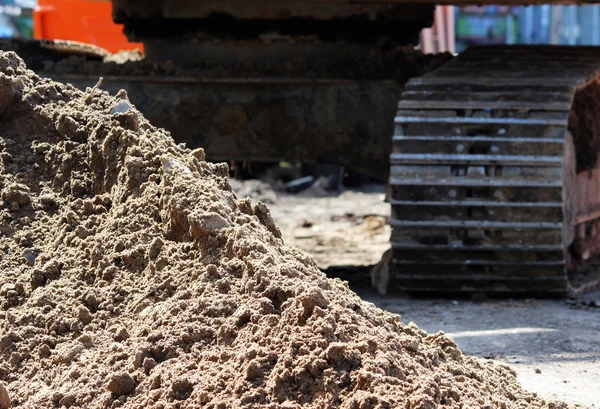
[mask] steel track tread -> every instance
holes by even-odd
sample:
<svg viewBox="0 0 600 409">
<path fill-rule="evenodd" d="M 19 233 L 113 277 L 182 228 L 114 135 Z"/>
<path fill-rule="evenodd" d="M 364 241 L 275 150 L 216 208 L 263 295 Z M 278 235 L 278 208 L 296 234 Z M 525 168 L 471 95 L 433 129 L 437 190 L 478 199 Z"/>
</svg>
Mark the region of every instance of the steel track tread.
<svg viewBox="0 0 600 409">
<path fill-rule="evenodd" d="M 600 49 L 587 47 L 527 46 L 482 46 L 469 49 L 441 68 L 409 82 L 398 106 L 391 159 L 390 190 L 393 259 L 394 269 L 390 285 L 405 291 L 528 293 L 566 294 L 568 290 L 563 233 L 562 193 L 563 153 L 571 101 L 576 87 L 596 75 L 600 66 Z"/>
</svg>

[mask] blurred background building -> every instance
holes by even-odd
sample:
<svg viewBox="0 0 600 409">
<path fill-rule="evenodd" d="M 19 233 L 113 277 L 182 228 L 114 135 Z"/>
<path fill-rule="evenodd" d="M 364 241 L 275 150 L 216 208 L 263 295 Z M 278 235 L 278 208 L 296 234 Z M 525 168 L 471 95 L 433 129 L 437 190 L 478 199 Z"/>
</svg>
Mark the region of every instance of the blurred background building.
<svg viewBox="0 0 600 409">
<path fill-rule="evenodd" d="M 425 30 L 421 37 L 421 48 L 426 52 L 454 51 L 459 52 L 470 45 L 483 44 L 552 44 L 575 45 L 600 45 L 600 5 L 577 6 L 573 5 L 541 5 L 528 7 L 520 6 L 515 7 L 505 6 L 463 7 L 441 6 L 437 8 L 435 26 L 431 29 Z"/>
<path fill-rule="evenodd" d="M 33 34 L 33 27 L 32 12 L 37 3 L 35 0 L 2 0 L 0 3 L 0 37 L 4 38 L 13 37 L 32 38 Z"/>
</svg>

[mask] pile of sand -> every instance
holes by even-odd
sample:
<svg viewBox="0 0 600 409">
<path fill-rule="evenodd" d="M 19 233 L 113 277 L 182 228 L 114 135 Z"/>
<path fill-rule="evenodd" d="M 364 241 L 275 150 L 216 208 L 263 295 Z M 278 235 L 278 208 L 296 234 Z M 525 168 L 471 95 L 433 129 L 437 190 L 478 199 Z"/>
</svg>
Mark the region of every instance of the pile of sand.
<svg viewBox="0 0 600 409">
<path fill-rule="evenodd" d="M 16 408 L 222 408 L 249 407 L 290 408 L 562 408 L 566 405 L 548 403 L 522 390 L 508 368 L 463 356 L 453 341 L 442 334 L 430 335 L 361 300 L 340 281 L 326 279 L 309 256 L 285 246 L 266 206 L 235 198 L 229 185 L 226 165 L 206 164 L 202 150 L 179 149 L 166 131 L 152 127 L 128 102 L 125 91 L 113 97 L 99 90 L 84 92 L 34 75 L 13 52 L 0 53 L 0 196 L 0 378 Z"/>
</svg>

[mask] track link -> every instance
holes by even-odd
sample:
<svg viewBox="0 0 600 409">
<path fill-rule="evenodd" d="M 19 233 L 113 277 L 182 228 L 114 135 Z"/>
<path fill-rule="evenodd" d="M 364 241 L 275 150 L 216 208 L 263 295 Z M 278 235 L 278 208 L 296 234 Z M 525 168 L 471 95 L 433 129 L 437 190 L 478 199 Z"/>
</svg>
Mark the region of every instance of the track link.
<svg viewBox="0 0 600 409">
<path fill-rule="evenodd" d="M 573 238 L 574 221 L 563 199 L 568 196 L 565 175 L 575 173 L 565 168 L 569 113 L 576 86 L 590 80 L 600 66 L 600 52 L 589 47 L 523 46 L 488 46 L 470 48 L 442 68 L 410 81 L 405 88 L 395 121 L 390 181 L 392 212 L 393 273 L 390 287 L 413 292 L 466 292 L 567 294 L 569 287 L 567 278 L 568 256 L 566 249 Z"/>
</svg>

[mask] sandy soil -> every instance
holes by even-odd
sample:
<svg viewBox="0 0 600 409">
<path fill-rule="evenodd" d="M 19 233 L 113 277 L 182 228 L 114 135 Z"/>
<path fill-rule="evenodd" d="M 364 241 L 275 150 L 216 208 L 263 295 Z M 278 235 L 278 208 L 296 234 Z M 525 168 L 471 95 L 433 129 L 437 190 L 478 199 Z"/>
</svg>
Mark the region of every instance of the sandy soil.
<svg viewBox="0 0 600 409">
<path fill-rule="evenodd" d="M 413 321 L 432 334 L 442 329 L 453 338 L 464 353 L 497 360 L 508 365 L 517 372 L 518 378 L 527 389 L 538 393 L 544 398 L 556 398 L 590 407 L 599 407 L 600 398 L 600 308 L 581 306 L 581 301 L 553 300 L 488 300 L 483 302 L 445 299 L 412 299 L 407 296 L 382 297 L 366 287 L 356 289 L 364 298 L 387 310 L 401 314 L 405 322 Z M 388 247 L 389 229 L 387 225 L 373 227 L 372 219 L 387 220 L 390 212 L 389 205 L 384 202 L 384 188 L 372 186 L 362 191 L 346 191 L 340 194 L 316 195 L 309 192 L 299 195 L 279 195 L 270 207 L 276 221 L 281 228 L 284 240 L 310 253 L 322 269 L 336 270 L 354 266 L 362 267 L 361 274 L 368 274 L 367 266 L 375 264 Z M 585 295 L 584 300 L 600 300 L 600 293 Z"/>
<path fill-rule="evenodd" d="M 0 408 L 195 409 L 255 408 L 374 409 L 404 408 L 417 409 L 567 409 L 569 405 L 537 397 L 522 388 L 509 368 L 490 361 L 462 355 L 453 340 L 440 333 L 431 335 L 360 298 L 341 281 L 327 278 L 308 254 L 285 245 L 266 205 L 233 195 L 226 165 L 206 163 L 203 149 L 190 150 L 177 145 L 165 131 L 152 126 L 130 103 L 124 90 L 113 96 L 101 90 L 82 91 L 36 76 L 15 53 L 2 52 L 0 62 L 0 251 Z"/>
</svg>

